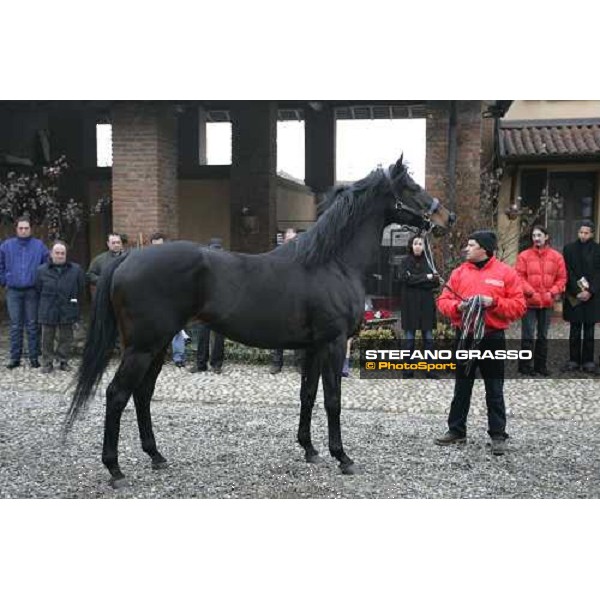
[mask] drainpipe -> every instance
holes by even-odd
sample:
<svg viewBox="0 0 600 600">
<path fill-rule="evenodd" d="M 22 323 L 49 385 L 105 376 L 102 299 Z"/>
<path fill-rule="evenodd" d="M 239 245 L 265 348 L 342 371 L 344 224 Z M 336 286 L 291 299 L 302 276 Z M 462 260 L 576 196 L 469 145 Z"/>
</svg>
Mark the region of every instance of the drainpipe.
<svg viewBox="0 0 600 600">
<path fill-rule="evenodd" d="M 449 210 L 456 214 L 456 175 L 457 153 L 457 101 L 449 101 L 448 141 L 448 145 L 446 179 L 446 192 Z M 449 241 L 446 235 L 442 247 L 444 267 L 447 263 L 449 254 L 450 254 Z"/>
<path fill-rule="evenodd" d="M 452 212 L 456 212 L 456 174 L 457 152 L 457 101 L 449 101 L 448 145 L 447 168 L 447 190 L 449 206 Z"/>
</svg>

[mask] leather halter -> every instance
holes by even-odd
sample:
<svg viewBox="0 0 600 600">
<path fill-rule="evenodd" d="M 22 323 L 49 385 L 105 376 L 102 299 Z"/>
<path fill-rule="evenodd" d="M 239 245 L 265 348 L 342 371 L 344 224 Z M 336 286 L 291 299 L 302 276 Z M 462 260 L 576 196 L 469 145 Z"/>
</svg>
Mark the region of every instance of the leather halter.
<svg viewBox="0 0 600 600">
<path fill-rule="evenodd" d="M 421 212 L 405 204 L 400 196 L 395 191 L 389 168 L 386 168 L 384 172 L 389 182 L 391 191 L 395 201 L 395 209 L 399 211 L 403 211 L 422 219 L 428 225 L 427 230 L 428 231 L 432 230 L 433 225 L 431 221 L 431 216 L 440 208 L 440 200 L 432 196 L 432 201 L 428 210 Z M 407 177 L 408 175 L 406 168 L 403 168 L 402 174 L 400 176 L 401 181 Z"/>
</svg>

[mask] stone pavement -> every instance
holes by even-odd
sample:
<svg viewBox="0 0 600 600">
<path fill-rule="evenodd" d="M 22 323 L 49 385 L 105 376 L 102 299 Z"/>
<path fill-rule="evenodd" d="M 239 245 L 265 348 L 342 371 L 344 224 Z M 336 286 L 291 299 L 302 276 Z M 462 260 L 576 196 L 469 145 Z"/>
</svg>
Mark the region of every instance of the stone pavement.
<svg viewBox="0 0 600 600">
<path fill-rule="evenodd" d="M 354 478 L 340 475 L 333 460 L 328 457 L 326 422 L 320 390 L 313 421 L 313 439 L 327 462 L 317 467 L 305 464 L 295 438 L 298 415 L 299 376 L 289 367 L 277 376 L 269 375 L 267 366 L 226 364 L 222 375 L 192 374 L 167 364 L 158 381 L 152 412 L 158 444 L 169 460 L 171 468 L 160 474 L 153 472 L 139 446 L 134 411 L 130 404 L 124 413 L 120 449 L 123 468 L 132 481 L 131 489 L 117 493 L 121 497 L 312 498 L 596 497 L 600 496 L 599 381 L 594 379 L 570 381 L 524 380 L 506 382 L 506 394 L 509 413 L 510 445 L 506 457 L 491 457 L 488 449 L 482 384 L 476 382 L 469 422 L 469 443 L 464 449 L 435 447 L 431 439 L 443 431 L 452 389 L 452 380 L 364 381 L 355 376 L 343 381 L 342 425 L 346 450 L 365 471 Z M 44 376 L 27 367 L 0 373 L 0 497 L 112 497 L 116 494 L 106 485 L 107 475 L 100 461 L 103 419 L 103 398 L 100 392 L 88 411 L 75 426 L 66 447 L 60 445 L 60 428 L 68 403 L 69 375 L 58 372 Z"/>
<path fill-rule="evenodd" d="M 192 374 L 167 363 L 158 379 L 153 406 L 153 418 L 159 447 L 170 461 L 170 468 L 160 473 L 152 472 L 139 444 L 132 402 L 124 412 L 120 450 L 122 466 L 133 485 L 120 493 L 107 487 L 108 475 L 100 461 L 104 406 L 103 391 L 117 365 L 113 361 L 88 412 L 77 422 L 65 447 L 60 444 L 61 425 L 69 402 L 71 375 L 57 371 L 47 376 L 25 365 L 11 372 L 0 366 L 0 497 L 34 497 L 245 498 L 317 498 L 600 497 L 600 399 L 600 378 L 572 380 L 529 379 L 507 380 L 505 388 L 509 420 L 509 450 L 504 457 L 491 457 L 487 444 L 483 383 L 475 383 L 469 423 L 469 442 L 464 449 L 434 447 L 432 437 L 443 432 L 453 386 L 453 380 L 361 380 L 356 370 L 343 383 L 342 429 L 346 450 L 363 469 L 363 475 L 343 477 L 327 452 L 327 427 L 320 388 L 313 421 L 313 440 L 327 461 L 321 466 L 306 465 L 295 441 L 299 408 L 299 376 L 288 366 L 278 376 L 269 375 L 268 365 L 246 365 L 226 361 L 222 375 L 207 373 Z"/>
</svg>

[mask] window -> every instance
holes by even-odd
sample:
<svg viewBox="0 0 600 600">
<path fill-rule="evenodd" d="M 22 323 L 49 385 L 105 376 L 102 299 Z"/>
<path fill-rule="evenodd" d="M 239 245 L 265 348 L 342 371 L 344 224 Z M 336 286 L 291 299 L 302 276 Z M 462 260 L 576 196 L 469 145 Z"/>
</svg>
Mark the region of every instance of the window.
<svg viewBox="0 0 600 600">
<path fill-rule="evenodd" d="M 409 171 L 417 183 L 424 186 L 425 182 L 426 119 L 356 120 L 347 120 L 337 119 L 336 124 L 336 155 L 337 159 L 336 172 L 336 180 L 340 182 L 349 182 L 361 179 L 367 175 L 379 165 L 386 167 L 397 161 L 401 154 L 404 153 L 404 162 L 409 166 Z"/>
<path fill-rule="evenodd" d="M 277 173 L 281 176 L 304 183 L 305 178 L 305 121 L 278 121 L 277 126 Z"/>
<path fill-rule="evenodd" d="M 539 213 L 533 220 L 546 226 L 550 235 L 553 246 L 561 250 L 565 244 L 576 240 L 578 222 L 584 218 L 594 219 L 597 211 L 594 200 L 596 196 L 596 172 L 568 171 L 563 172 L 555 171 L 527 169 L 522 172 L 521 177 L 520 195 L 522 199 L 522 206 L 532 209 L 534 214 Z M 528 247 L 531 242 L 528 231 L 524 231 L 520 243 L 520 248 Z M 540 207 L 542 198 L 546 198 L 546 205 Z"/>
<path fill-rule="evenodd" d="M 96 139 L 97 161 L 97 167 L 112 167 L 113 162 L 112 143 L 112 125 L 108 124 L 96 124 Z"/>
<path fill-rule="evenodd" d="M 206 124 L 206 165 L 230 165 L 232 161 L 232 127 L 231 122 L 210 122 Z"/>
</svg>

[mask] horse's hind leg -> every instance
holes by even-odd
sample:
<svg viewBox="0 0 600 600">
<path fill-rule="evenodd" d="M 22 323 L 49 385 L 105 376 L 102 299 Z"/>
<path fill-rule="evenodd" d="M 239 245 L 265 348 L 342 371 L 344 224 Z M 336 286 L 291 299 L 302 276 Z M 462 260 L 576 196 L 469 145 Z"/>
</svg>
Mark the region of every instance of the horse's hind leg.
<svg viewBox="0 0 600 600">
<path fill-rule="evenodd" d="M 306 351 L 303 363 L 303 369 L 300 394 L 301 403 L 300 418 L 297 438 L 300 445 L 304 448 L 306 461 L 310 463 L 317 463 L 322 460 L 319 456 L 311 441 L 311 423 L 312 413 L 317 392 L 320 373 L 320 355 L 312 349 Z"/>
<path fill-rule="evenodd" d="M 105 425 L 102 461 L 111 474 L 111 485 L 116 488 L 121 487 L 125 484 L 125 479 L 118 463 L 118 446 L 121 416 L 134 389 L 138 387 L 146 374 L 152 360 L 152 355 L 148 353 L 136 353 L 130 348 L 126 348 L 121 363 L 106 392 L 106 408 Z"/>
<path fill-rule="evenodd" d="M 343 449 L 340 420 L 341 410 L 341 373 L 345 356 L 346 344 L 345 338 L 340 338 L 330 344 L 324 358 L 322 372 L 325 407 L 328 421 L 329 439 L 329 447 L 331 455 L 338 460 L 341 471 L 345 474 L 353 474 L 357 472 L 353 462 Z"/>
<path fill-rule="evenodd" d="M 147 373 L 139 387 L 134 391 L 133 396 L 137 415 L 138 425 L 142 448 L 150 457 L 152 461 L 152 468 L 157 469 L 165 467 L 167 462 L 157 448 L 152 426 L 150 404 L 154 392 L 156 381 L 164 363 L 164 358 L 166 351 L 166 347 L 155 357 Z"/>
</svg>

